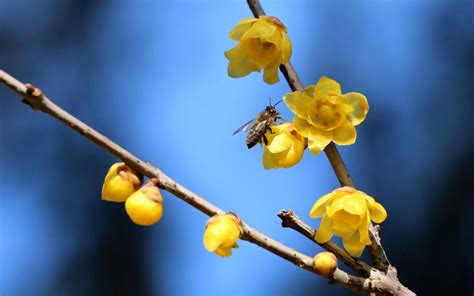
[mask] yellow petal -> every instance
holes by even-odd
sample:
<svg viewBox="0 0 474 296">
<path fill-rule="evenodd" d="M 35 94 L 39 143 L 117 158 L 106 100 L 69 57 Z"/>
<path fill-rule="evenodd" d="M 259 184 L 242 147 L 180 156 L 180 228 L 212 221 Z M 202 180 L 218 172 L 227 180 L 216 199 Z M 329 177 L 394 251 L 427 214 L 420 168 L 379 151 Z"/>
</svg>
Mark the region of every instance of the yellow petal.
<svg viewBox="0 0 474 296">
<path fill-rule="evenodd" d="M 273 155 L 268 149 L 265 149 L 262 158 L 262 163 L 265 169 L 281 168 L 279 167 L 281 167 L 278 159 L 274 157 L 274 153 Z"/>
<path fill-rule="evenodd" d="M 332 238 L 333 234 L 332 227 L 332 220 L 328 217 L 325 214 L 322 218 L 321 223 L 316 233 L 315 240 L 319 243 L 324 243 L 328 241 Z"/>
<path fill-rule="evenodd" d="M 272 153 L 279 153 L 287 150 L 292 146 L 293 142 L 290 136 L 288 135 L 284 132 L 279 132 L 277 135 L 276 129 L 272 128 L 273 132 L 274 133 L 272 138 L 267 140 L 269 140 L 268 146 L 267 144 L 266 148 Z M 269 131 L 268 134 L 270 133 Z"/>
<path fill-rule="evenodd" d="M 351 111 L 347 115 L 349 119 L 353 126 L 357 126 L 363 121 L 364 121 L 369 110 L 368 101 L 364 95 L 359 93 L 352 92 L 343 95 L 338 98 L 339 101 L 346 105 L 351 107 Z"/>
<path fill-rule="evenodd" d="M 246 52 L 244 47 L 240 44 L 229 50 L 225 52 L 225 56 L 229 59 L 228 71 L 228 75 L 235 78 L 242 77 L 247 75 L 253 71 L 259 71 L 260 68 L 249 60 Z"/>
<path fill-rule="evenodd" d="M 209 225 L 206 229 L 204 234 L 203 241 L 205 248 L 209 251 L 214 251 L 220 247 L 224 238 L 221 234 L 220 228 L 213 225 Z"/>
<path fill-rule="evenodd" d="M 334 135 L 332 141 L 337 144 L 340 145 L 350 145 L 354 143 L 355 143 L 357 135 L 355 127 L 348 121 L 344 120 L 341 125 L 334 130 Z"/>
<path fill-rule="evenodd" d="M 321 216 L 325 214 L 327 205 L 336 197 L 336 194 L 333 192 L 326 194 L 319 198 L 314 204 L 310 211 L 310 217 L 312 218 L 316 218 Z"/>
<path fill-rule="evenodd" d="M 352 215 L 347 213 L 342 210 L 336 212 L 332 218 L 333 223 L 333 229 L 334 233 L 338 236 L 347 238 L 351 236 L 359 227 L 361 220 L 359 216 Z"/>
<path fill-rule="evenodd" d="M 240 230 L 235 220 L 226 216 L 225 219 L 226 217 L 225 229 L 223 229 L 223 231 L 225 238 L 222 242 L 222 246 L 225 247 L 233 247 L 236 243 L 236 242 L 240 235 Z"/>
<path fill-rule="evenodd" d="M 251 28 L 244 33 L 242 37 L 242 39 L 251 38 L 259 38 L 263 40 L 269 38 L 270 38 L 274 35 L 276 30 L 276 26 L 265 21 L 259 20 L 251 26 Z"/>
<path fill-rule="evenodd" d="M 294 116 L 293 121 L 294 126 L 298 132 L 300 134 L 304 137 L 307 137 L 309 132 L 309 130 L 312 126 L 305 120 L 297 116 Z"/>
<path fill-rule="evenodd" d="M 308 136 L 307 134 L 308 140 L 308 147 L 311 153 L 313 154 L 317 154 L 321 152 L 331 141 L 333 137 L 333 131 L 327 131 L 319 130 L 313 127 L 309 131 Z"/>
<path fill-rule="evenodd" d="M 273 65 L 264 69 L 264 81 L 269 84 L 274 84 L 278 82 L 279 82 L 278 69 L 279 65 Z"/>
<path fill-rule="evenodd" d="M 276 48 L 275 44 L 261 41 L 259 38 L 247 38 L 241 42 L 241 46 L 245 47 L 245 51 L 251 64 L 256 64 L 259 68 L 264 68 L 271 67 L 273 64 L 276 68 L 279 64 L 279 59 L 280 53 Z"/>
<path fill-rule="evenodd" d="M 291 42 L 288 36 L 285 32 L 281 32 L 282 36 L 282 38 L 281 43 L 282 41 L 281 49 L 282 53 L 281 59 L 281 63 L 284 64 L 288 62 L 292 54 L 292 47 Z"/>
<path fill-rule="evenodd" d="M 297 91 L 293 92 L 285 95 L 283 99 L 288 108 L 299 117 L 303 118 L 303 119 L 307 117 L 308 113 L 308 106 L 312 99 L 312 97 L 308 96 L 305 92 Z"/>
<path fill-rule="evenodd" d="M 365 199 L 361 196 L 356 194 L 352 194 L 347 197 L 344 201 L 344 211 L 357 216 L 363 217 L 366 215 L 367 211 L 367 204 Z"/>
<path fill-rule="evenodd" d="M 267 42 L 274 44 L 275 47 L 279 53 L 279 55 L 281 55 L 282 47 L 282 38 L 280 33 L 279 30 L 275 30 L 274 34 L 271 36 L 263 39 L 262 41 Z"/>
<path fill-rule="evenodd" d="M 222 247 L 220 247 L 215 250 L 214 249 L 214 253 L 222 257 L 228 257 L 232 255 L 232 248 Z"/>
<path fill-rule="evenodd" d="M 371 243 L 370 237 L 369 236 L 369 232 L 370 222 L 369 213 L 367 212 L 362 221 L 359 227 L 359 230 L 360 242 L 365 245 L 370 245 Z"/>
<path fill-rule="evenodd" d="M 230 38 L 234 40 L 240 40 L 242 36 L 252 25 L 254 23 L 258 21 L 258 19 L 254 18 L 244 18 L 236 25 L 229 35 Z"/>
<path fill-rule="evenodd" d="M 357 231 L 349 238 L 344 238 L 343 241 L 344 248 L 349 252 L 349 254 L 355 257 L 359 257 L 362 253 L 365 247 L 365 245 L 360 242 L 359 232 Z"/>
<path fill-rule="evenodd" d="M 371 197 L 367 195 L 365 195 L 368 205 L 370 214 L 370 218 L 376 223 L 382 223 L 387 217 L 387 213 L 385 209 L 381 204 L 377 202 Z"/>
<path fill-rule="evenodd" d="M 333 217 L 335 214 L 337 212 L 344 209 L 344 205 L 345 201 L 350 195 L 350 194 L 342 192 L 338 192 L 331 204 L 327 206 L 326 213 L 327 213 L 329 217 Z"/>
<path fill-rule="evenodd" d="M 319 98 L 329 96 L 340 96 L 341 94 L 341 88 L 339 84 L 339 83 L 332 79 L 325 76 L 324 76 L 319 79 L 319 80 L 315 86 L 314 91 L 314 97 L 318 97 Z"/>
<path fill-rule="evenodd" d="M 285 157 L 281 160 L 280 161 L 280 165 L 284 168 L 288 168 L 293 166 L 299 162 L 300 162 L 303 156 L 304 152 L 304 144 L 302 140 L 295 140 L 290 148 L 286 153 Z"/>
</svg>

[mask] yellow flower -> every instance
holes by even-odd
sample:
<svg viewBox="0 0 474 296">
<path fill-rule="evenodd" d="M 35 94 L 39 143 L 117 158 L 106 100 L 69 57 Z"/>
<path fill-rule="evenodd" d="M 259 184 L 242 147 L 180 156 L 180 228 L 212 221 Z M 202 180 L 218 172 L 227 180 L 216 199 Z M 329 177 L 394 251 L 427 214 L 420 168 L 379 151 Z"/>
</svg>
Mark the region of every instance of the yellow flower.
<svg viewBox="0 0 474 296">
<path fill-rule="evenodd" d="M 291 43 L 287 35 L 287 29 L 276 17 L 260 16 L 258 19 L 254 18 L 245 18 L 241 20 L 229 35 L 231 39 L 240 42 L 235 47 L 225 52 L 225 56 L 229 59 L 228 74 L 231 77 L 243 77 L 254 71 L 260 72 L 264 68 L 264 81 L 270 84 L 273 84 L 279 81 L 278 70 L 279 66 L 288 62 L 291 55 Z"/>
<path fill-rule="evenodd" d="M 268 145 L 264 144 L 263 163 L 264 169 L 279 168 L 287 168 L 292 166 L 299 162 L 302 158 L 305 146 L 305 139 L 299 135 L 291 123 L 284 123 L 276 126 L 273 126 L 271 131 L 268 131 L 265 135 L 268 141 Z"/>
<path fill-rule="evenodd" d="M 234 214 L 230 213 L 223 215 L 217 215 L 210 218 L 207 223 L 203 239 L 204 246 L 208 251 L 213 252 L 222 257 L 227 257 L 232 255 L 232 248 L 237 248 L 238 246 L 236 242 L 241 234 L 240 221 Z"/>
<path fill-rule="evenodd" d="M 364 192 L 346 186 L 335 190 L 330 193 L 323 196 L 314 204 L 310 212 L 310 217 L 315 218 L 322 216 L 321 224 L 316 233 L 315 240 L 320 243 L 324 243 L 328 241 L 335 235 L 342 238 L 344 247 L 352 256 L 359 257 L 362 253 L 366 245 L 372 244 L 369 237 L 369 228 L 371 224 L 371 220 L 377 223 L 381 223 L 386 219 L 387 215 L 386 211 L 382 205 L 378 203 Z"/>
<path fill-rule="evenodd" d="M 161 219 L 163 211 L 163 199 L 161 194 L 158 188 L 152 183 L 148 183 L 140 189 L 135 192 L 127 199 L 125 203 L 125 207 L 126 211 L 130 218 L 133 222 L 139 225 L 145 226 L 149 226 L 156 223 Z"/>
<path fill-rule="evenodd" d="M 333 274 L 337 267 L 337 259 L 336 257 L 333 253 L 329 252 L 319 252 L 313 259 L 313 267 L 315 271 L 319 274 L 323 276 L 330 276 Z"/>
<path fill-rule="evenodd" d="M 102 189 L 102 199 L 105 200 L 115 202 L 123 202 L 134 192 L 141 186 L 142 181 L 142 177 L 132 169 L 127 166 L 123 163 L 116 163 L 111 166 L 105 178 Z"/>
<path fill-rule="evenodd" d="M 293 121 L 295 127 L 301 135 L 308 138 L 308 147 L 313 154 L 319 153 L 332 141 L 339 145 L 352 145 L 356 140 L 356 131 L 355 126 L 359 125 L 364 120 L 369 109 L 368 103 L 366 97 L 362 94 L 353 92 L 345 94 L 341 94 L 341 89 L 339 84 L 335 81 L 326 77 L 322 77 L 316 85 L 307 87 L 304 91 L 296 91 L 286 95 L 284 100 L 289 109 L 296 114 Z"/>
</svg>

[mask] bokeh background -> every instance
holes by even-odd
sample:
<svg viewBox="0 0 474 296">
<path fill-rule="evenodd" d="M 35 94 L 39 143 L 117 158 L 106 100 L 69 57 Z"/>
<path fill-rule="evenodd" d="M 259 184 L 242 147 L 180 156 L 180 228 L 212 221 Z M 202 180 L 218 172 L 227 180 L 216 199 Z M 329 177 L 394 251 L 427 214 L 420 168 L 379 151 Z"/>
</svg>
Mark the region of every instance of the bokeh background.
<svg viewBox="0 0 474 296">
<path fill-rule="evenodd" d="M 269 96 L 277 100 L 290 90 L 285 81 L 272 86 L 264 84 L 260 73 L 240 79 L 227 78 L 227 61 L 222 53 L 234 45 L 227 35 L 240 18 L 252 16 L 245 1 L 106 1 L 0 0 L 0 67 L 22 80 L 34 83 L 65 109 L 222 208 L 236 212 L 257 229 L 310 256 L 321 249 L 289 229 L 282 229 L 276 214 L 281 208 L 290 208 L 315 227 L 320 221 L 308 219 L 308 211 L 316 199 L 339 185 L 324 155 L 305 155 L 302 162 L 290 169 L 266 171 L 261 165 L 261 148 L 246 150 L 244 135 L 232 136 L 232 132 L 266 106 Z M 314 84 L 322 74 L 340 81 L 344 92 L 357 91 L 367 95 L 371 108 L 365 123 L 358 127 L 358 140 L 354 146 L 339 148 L 359 188 L 377 197 L 390 213 L 382 228 L 383 243 L 404 284 L 421 295 L 470 295 L 474 292 L 473 183 L 474 36 L 474 1 L 261 1 L 268 14 L 277 16 L 287 25 L 293 45 L 292 61 L 304 84 Z M 122 204 L 101 202 L 100 191 L 104 174 L 116 159 L 52 119 L 25 107 L 16 95 L 2 86 L 0 92 L 0 295 L 351 295 L 346 291 L 244 241 L 231 258 L 222 259 L 202 248 L 202 235 L 207 217 L 165 192 L 165 212 L 160 224 L 146 229 L 130 223 Z M 285 118 L 292 116 L 283 105 L 279 107 Z"/>
</svg>

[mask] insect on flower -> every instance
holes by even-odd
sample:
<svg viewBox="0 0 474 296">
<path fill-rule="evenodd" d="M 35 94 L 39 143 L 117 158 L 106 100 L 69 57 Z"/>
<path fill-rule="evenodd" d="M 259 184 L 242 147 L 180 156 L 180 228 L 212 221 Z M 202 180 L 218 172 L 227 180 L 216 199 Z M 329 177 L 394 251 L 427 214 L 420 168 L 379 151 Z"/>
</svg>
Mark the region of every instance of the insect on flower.
<svg viewBox="0 0 474 296">
<path fill-rule="evenodd" d="M 275 105 L 272 106 L 270 97 L 269 105 L 261 112 L 257 116 L 257 117 L 249 121 L 242 126 L 233 133 L 233 136 L 239 132 L 244 132 L 248 131 L 246 138 L 246 142 L 248 149 L 254 147 L 255 145 L 263 140 L 264 144 L 267 145 L 268 141 L 265 135 L 266 132 L 271 129 L 278 119 L 284 120 L 280 115 L 279 111 L 275 108 L 282 100 L 278 101 Z"/>
</svg>

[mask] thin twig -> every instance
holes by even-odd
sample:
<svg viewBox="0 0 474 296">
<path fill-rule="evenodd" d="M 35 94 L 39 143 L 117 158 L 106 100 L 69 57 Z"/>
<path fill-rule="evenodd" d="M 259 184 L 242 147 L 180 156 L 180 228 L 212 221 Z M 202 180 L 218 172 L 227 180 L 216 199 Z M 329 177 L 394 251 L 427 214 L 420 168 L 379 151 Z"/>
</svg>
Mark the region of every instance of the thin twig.
<svg viewBox="0 0 474 296">
<path fill-rule="evenodd" d="M 140 159 L 128 151 L 93 129 L 58 106 L 49 99 L 37 88 L 30 84 L 24 84 L 0 69 L 0 82 L 1 82 L 23 97 L 23 102 L 31 106 L 34 110 L 43 112 L 50 115 L 115 156 L 132 168 L 151 179 L 162 189 L 171 193 L 200 211 L 209 216 L 213 216 L 217 214 L 224 214 L 224 211 L 178 183 L 165 174 L 155 166 Z M 278 256 L 310 272 L 316 273 L 312 266 L 312 258 L 296 251 L 265 235 L 248 225 L 242 221 L 242 234 L 241 239 L 245 240 L 257 245 Z M 377 286 L 373 286 L 365 279 L 351 275 L 337 268 L 333 275 L 327 277 L 330 282 L 339 284 L 360 293 L 367 293 L 376 291 Z"/>
<path fill-rule="evenodd" d="M 350 175 L 334 143 L 331 142 L 324 150 L 329 161 L 342 187 L 343 186 L 350 186 L 354 187 L 354 184 Z M 382 246 L 378 235 L 374 230 L 372 225 L 369 230 L 372 244 L 368 246 L 369 252 L 371 255 L 373 262 L 373 266 L 378 269 L 386 272 L 390 264 Z M 300 91 L 304 89 L 304 87 L 295 70 L 291 63 L 289 62 L 280 66 L 280 70 L 284 75 L 292 91 Z M 265 15 L 263 8 L 258 0 L 247 0 L 250 9 L 255 17 Z"/>
</svg>

